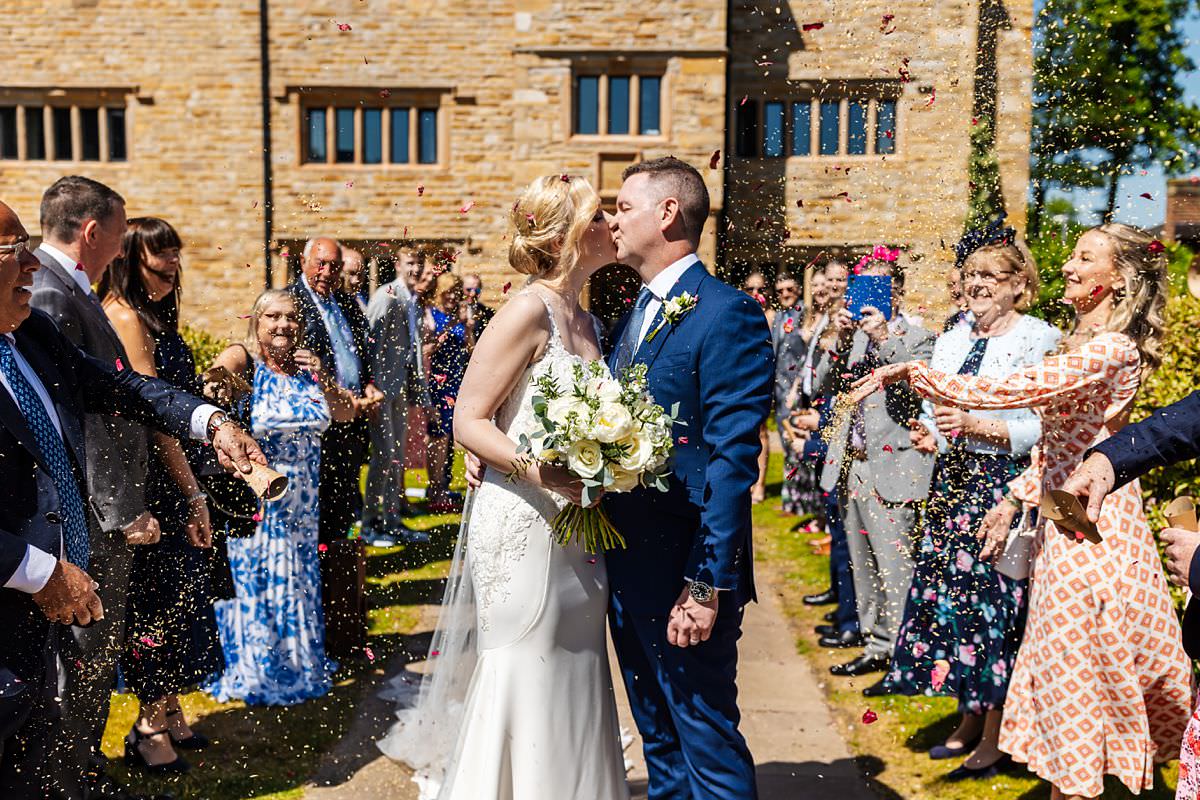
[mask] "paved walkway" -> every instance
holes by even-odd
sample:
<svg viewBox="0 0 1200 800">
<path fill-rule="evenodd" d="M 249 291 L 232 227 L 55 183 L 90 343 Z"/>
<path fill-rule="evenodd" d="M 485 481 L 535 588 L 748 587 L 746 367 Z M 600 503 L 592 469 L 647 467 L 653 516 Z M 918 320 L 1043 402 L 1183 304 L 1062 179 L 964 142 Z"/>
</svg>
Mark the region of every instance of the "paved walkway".
<svg viewBox="0 0 1200 800">
<path fill-rule="evenodd" d="M 743 714 L 742 729 L 756 758 L 761 800 L 824 800 L 873 800 L 874 796 L 859 776 L 845 744 L 837 730 L 813 673 L 794 647 L 794 637 L 787 624 L 771 586 L 763 579 L 759 588 L 764 600 L 746 611 L 740 655 L 740 697 Z M 369 694 L 356 721 L 341 742 L 326 756 L 305 797 L 309 800 L 416 800 L 417 794 L 406 770 L 381 755 L 372 743 L 390 724 L 392 707 Z M 634 798 L 645 798 L 646 776 L 639 739 L 626 752 L 634 764 L 629 776 Z M 622 688 L 618 690 L 622 726 L 634 731 Z M 436 619 L 436 607 L 428 607 L 422 622 L 431 629 Z"/>
</svg>

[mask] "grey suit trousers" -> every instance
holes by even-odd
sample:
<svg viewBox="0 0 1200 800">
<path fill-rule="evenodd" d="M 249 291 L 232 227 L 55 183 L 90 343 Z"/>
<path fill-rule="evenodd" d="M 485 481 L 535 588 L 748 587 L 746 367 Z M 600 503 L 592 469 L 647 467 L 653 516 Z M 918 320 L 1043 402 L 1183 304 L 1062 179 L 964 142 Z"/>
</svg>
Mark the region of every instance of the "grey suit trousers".
<svg viewBox="0 0 1200 800">
<path fill-rule="evenodd" d="M 405 503 L 404 490 L 408 403 L 404 395 L 387 399 L 381 404 L 377 419 L 370 425 L 371 451 L 369 459 L 363 522 L 365 528 L 398 519 Z"/>
<path fill-rule="evenodd" d="M 911 586 L 914 567 L 913 553 L 917 512 L 916 503 L 890 503 L 882 500 L 876 491 L 871 462 L 851 459 L 844 489 L 840 495 L 850 554 L 860 627 L 865 640 L 864 655 L 890 657 L 902 622 L 907 595 Z"/>
<path fill-rule="evenodd" d="M 103 605 L 104 618 L 85 628 L 76 626 L 60 627 L 59 668 L 59 695 L 62 699 L 62 726 L 67 747 L 63 765 L 63 787 L 70 797 L 86 798 L 86 792 L 82 784 L 92 762 L 100 757 L 99 746 L 108 716 L 111 693 L 115 686 L 118 661 L 125 639 L 126 604 L 133 552 L 120 531 L 100 532 L 93 522 L 90 526 L 91 551 L 88 572 L 100 587 L 97 592 Z"/>
</svg>

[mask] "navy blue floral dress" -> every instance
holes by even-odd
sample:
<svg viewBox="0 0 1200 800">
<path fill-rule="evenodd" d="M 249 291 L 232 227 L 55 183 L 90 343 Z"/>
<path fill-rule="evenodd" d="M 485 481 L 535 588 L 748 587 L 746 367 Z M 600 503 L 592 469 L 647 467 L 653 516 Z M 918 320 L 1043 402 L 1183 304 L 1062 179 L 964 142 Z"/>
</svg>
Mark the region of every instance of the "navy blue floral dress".
<svg viewBox="0 0 1200 800">
<path fill-rule="evenodd" d="M 321 435 L 330 423 L 330 412 L 318 385 L 307 372 L 290 377 L 258 363 L 254 373 L 250 429 L 272 466 L 289 478 L 289 492 L 279 500 L 264 502 L 261 519 L 253 537 L 229 539 L 228 551 L 237 597 L 215 604 L 226 661 L 225 673 L 207 689 L 220 700 L 239 699 L 253 705 L 291 705 L 328 693 L 337 664 L 326 658 L 318 549 L 319 511 L 318 488 Z"/>
</svg>

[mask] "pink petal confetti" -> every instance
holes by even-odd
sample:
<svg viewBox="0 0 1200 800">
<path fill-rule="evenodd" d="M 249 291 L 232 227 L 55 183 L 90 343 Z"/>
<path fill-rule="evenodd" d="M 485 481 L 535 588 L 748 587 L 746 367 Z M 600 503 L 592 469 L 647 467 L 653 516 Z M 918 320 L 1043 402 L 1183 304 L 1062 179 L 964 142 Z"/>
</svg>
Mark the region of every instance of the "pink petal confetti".
<svg viewBox="0 0 1200 800">
<path fill-rule="evenodd" d="M 252 517 L 253 522 L 261 522 L 263 518 L 263 513 L 259 509 Z"/>
<path fill-rule="evenodd" d="M 1147 246 L 1148 251 L 1152 254 L 1158 254 L 1164 252 L 1165 246 L 1162 242 L 1156 239 L 1149 243 Z"/>
<path fill-rule="evenodd" d="M 439 385 L 444 384 L 447 379 L 448 379 L 448 375 L 444 374 L 436 374 L 432 376 Z"/>
<path fill-rule="evenodd" d="M 352 31 L 351 25 L 347 23 L 335 23 L 339 31 L 343 32 L 347 32 Z"/>
<path fill-rule="evenodd" d="M 436 650 L 433 650 L 428 654 L 432 657 L 436 657 L 440 655 L 440 651 Z"/>
<path fill-rule="evenodd" d="M 689 440 L 687 436 L 680 436 L 678 440 L 678 444 L 684 445 L 688 444 Z"/>
<path fill-rule="evenodd" d="M 385 99 L 391 96 L 391 89 L 384 88 L 379 91 L 379 96 Z"/>
<path fill-rule="evenodd" d="M 872 709 L 867 709 L 862 716 L 862 723 L 868 725 L 878 721 L 878 716 Z"/>
<path fill-rule="evenodd" d="M 936 98 L 936 89 L 934 86 L 930 91 L 930 99 L 926 102 L 925 107 L 930 107 L 934 105 Z"/>
<path fill-rule="evenodd" d="M 318 551 L 323 553 L 328 551 L 328 545 L 324 543 L 322 543 L 318 545 Z"/>
<path fill-rule="evenodd" d="M 347 189 L 353 188 L 355 182 L 351 181 L 346 181 L 345 185 Z"/>
<path fill-rule="evenodd" d="M 710 158 L 709 167 L 711 169 L 716 169 L 719 164 L 721 156 L 721 150 L 719 149 L 713 152 Z"/>
<path fill-rule="evenodd" d="M 795 324 L 794 318 L 788 317 L 785 321 L 783 325 L 783 329 L 784 333 L 790 334 L 794 330 Z"/>
<path fill-rule="evenodd" d="M 368 660 L 373 662 L 375 659 L 375 655 L 370 647 L 364 647 L 363 649 L 364 653 L 368 659 Z"/>
<path fill-rule="evenodd" d="M 1144 192 L 1139 195 L 1140 197 L 1148 200 L 1152 200 L 1153 199 L 1152 195 L 1148 192 Z"/>
<path fill-rule="evenodd" d="M 476 201 L 471 200 L 473 201 L 469 201 L 463 206 L 459 210 L 461 214 L 465 214 L 469 213 L 474 206 Z"/>
<path fill-rule="evenodd" d="M 893 453 L 894 451 L 893 447 L 891 445 L 887 445 L 885 444 L 882 448 L 883 452 L 889 453 Z"/>
<path fill-rule="evenodd" d="M 934 663 L 931 673 L 931 685 L 934 691 L 941 691 L 950 670 L 950 666 L 949 662 L 943 659 L 937 659 Z"/>
<path fill-rule="evenodd" d="M 817 21 L 819 22 L 806 23 L 802 25 L 802 31 L 806 32 L 823 29 L 826 24 L 822 21 Z"/>
<path fill-rule="evenodd" d="M 417 193 L 418 197 L 424 196 L 423 195 L 425 188 L 423 184 L 419 184 L 416 188 Z"/>
<path fill-rule="evenodd" d="M 119 356 L 115 361 L 115 366 L 118 371 L 124 370 L 124 366 L 121 358 Z"/>
<path fill-rule="evenodd" d="M 800 466 L 793 466 L 785 476 L 785 480 L 789 481 L 793 479 L 798 472 Z"/>
<path fill-rule="evenodd" d="M 511 281 L 506 282 L 502 288 L 502 294 L 507 294 L 510 289 L 512 285 Z"/>
</svg>

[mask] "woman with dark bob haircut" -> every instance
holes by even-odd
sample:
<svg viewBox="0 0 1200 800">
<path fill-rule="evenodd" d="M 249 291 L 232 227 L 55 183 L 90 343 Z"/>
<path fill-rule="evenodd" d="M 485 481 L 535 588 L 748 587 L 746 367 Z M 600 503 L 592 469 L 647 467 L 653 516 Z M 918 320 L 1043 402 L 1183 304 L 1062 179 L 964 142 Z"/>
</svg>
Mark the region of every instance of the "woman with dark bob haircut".
<svg viewBox="0 0 1200 800">
<path fill-rule="evenodd" d="M 211 580 L 213 563 L 212 534 L 207 499 L 194 476 L 202 461 L 203 448 L 156 432 L 146 490 L 148 509 L 159 521 L 163 535 L 157 544 L 135 548 L 130 584 L 125 649 L 122 658 L 122 675 L 141 703 L 141 714 L 126 740 L 126 762 L 151 772 L 185 772 L 190 766 L 175 750 L 206 747 L 207 739 L 188 728 L 177 694 L 216 676 L 224 667 L 213 607 Z M 181 239 L 176 231 L 162 219 L 143 217 L 129 219 L 121 253 L 100 283 L 99 296 L 136 372 L 164 379 L 179 389 L 200 395 L 193 356 L 178 330 L 178 306 L 181 290 Z"/>
</svg>

